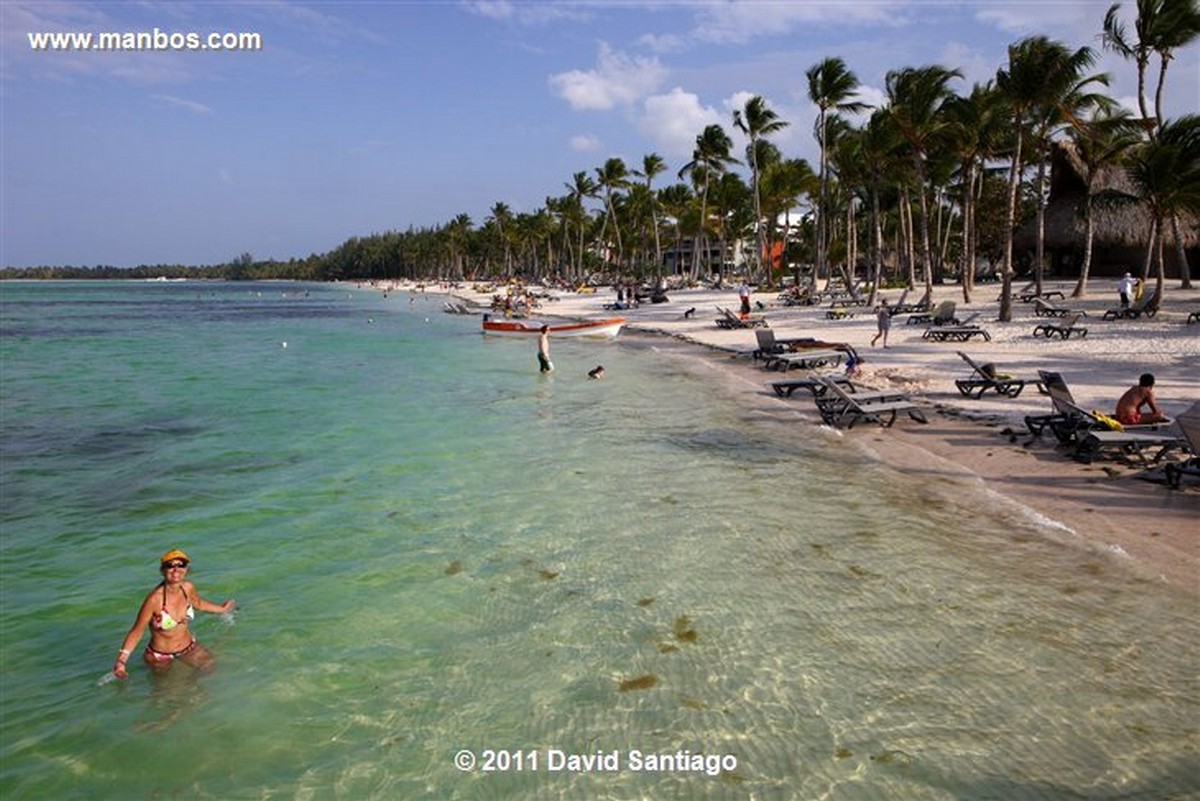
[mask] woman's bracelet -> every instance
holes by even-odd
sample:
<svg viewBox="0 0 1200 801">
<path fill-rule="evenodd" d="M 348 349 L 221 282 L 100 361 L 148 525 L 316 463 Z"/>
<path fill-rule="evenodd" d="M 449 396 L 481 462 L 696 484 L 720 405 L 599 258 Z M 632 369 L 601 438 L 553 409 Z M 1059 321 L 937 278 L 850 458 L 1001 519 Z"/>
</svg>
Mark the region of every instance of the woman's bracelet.
<svg viewBox="0 0 1200 801">
<path fill-rule="evenodd" d="M 131 651 L 127 649 L 120 649 L 119 651 L 119 655 L 123 655 L 127 657 L 131 654 Z M 120 659 L 117 660 L 120 661 Z"/>
</svg>

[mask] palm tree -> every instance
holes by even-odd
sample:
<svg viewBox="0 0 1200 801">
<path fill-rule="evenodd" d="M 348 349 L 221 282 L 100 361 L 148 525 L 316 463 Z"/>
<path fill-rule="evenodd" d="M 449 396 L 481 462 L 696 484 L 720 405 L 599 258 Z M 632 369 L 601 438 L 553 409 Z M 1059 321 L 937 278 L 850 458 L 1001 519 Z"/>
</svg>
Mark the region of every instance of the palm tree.
<svg viewBox="0 0 1200 801">
<path fill-rule="evenodd" d="M 701 230 L 696 242 L 696 257 L 693 263 L 693 278 L 697 278 L 700 265 L 700 254 L 703 253 L 705 264 L 709 261 L 708 245 L 706 233 L 707 225 L 707 204 L 709 188 L 719 175 L 723 174 L 731 164 L 741 163 L 730 154 L 732 147 L 732 140 L 720 125 L 710 124 L 697 137 L 692 160 L 682 167 L 678 175 L 681 179 L 686 174 L 690 176 L 701 198 Z"/>
<path fill-rule="evenodd" d="M 1121 162 L 1124 157 L 1140 140 L 1139 127 L 1128 112 L 1104 109 L 1093 119 L 1074 125 L 1068 132 L 1080 165 L 1085 186 L 1085 197 L 1080 211 L 1084 219 L 1085 231 L 1084 252 L 1078 282 L 1072 294 L 1076 298 L 1085 298 L 1093 252 L 1095 208 L 1106 196 L 1098 187 L 1099 176 Z"/>
<path fill-rule="evenodd" d="M 661 278 L 662 252 L 657 212 L 658 200 L 652 188 L 652 182 L 655 177 L 666 170 L 666 164 L 662 157 L 655 153 L 644 155 L 642 169 L 634 174 L 645 179 L 645 187 L 649 195 L 650 207 L 655 249 L 655 276 Z"/>
<path fill-rule="evenodd" d="M 613 200 L 614 191 L 629 187 L 627 167 L 621 158 L 608 158 L 602 167 L 596 168 L 597 184 L 603 191 L 606 212 L 600 235 L 603 244 L 608 222 L 612 221 L 617 244 L 617 261 L 618 269 L 622 261 L 623 248 L 619 226 L 614 209 Z"/>
<path fill-rule="evenodd" d="M 1112 4 L 1105 17 L 1103 39 L 1105 46 L 1124 57 L 1136 61 L 1138 77 L 1138 100 L 1143 119 L 1149 120 L 1150 116 L 1146 101 L 1146 73 L 1152 53 L 1159 53 L 1160 66 L 1155 95 L 1154 122 L 1156 130 L 1163 125 L 1162 106 L 1162 95 L 1169 64 L 1175 50 L 1192 42 L 1200 35 L 1200 9 L 1195 0 L 1136 0 L 1137 14 L 1135 24 L 1136 40 L 1131 40 L 1119 17 L 1120 3 Z"/>
<path fill-rule="evenodd" d="M 827 120 L 830 111 L 850 113 L 858 113 L 870 107 L 866 104 L 848 99 L 858 91 L 859 83 L 856 75 L 849 70 L 842 58 L 830 57 L 815 65 L 806 72 L 809 99 L 818 106 L 818 117 L 813 128 L 820 147 L 819 179 L 821 185 L 817 206 L 817 254 L 816 272 L 818 276 L 825 273 L 827 258 L 827 201 L 828 179 Z"/>
<path fill-rule="evenodd" d="M 1195 0 L 1137 0 L 1137 15 L 1135 23 L 1136 40 L 1131 40 L 1119 18 L 1120 3 L 1111 6 L 1104 20 L 1104 45 L 1126 58 L 1134 60 L 1137 66 L 1139 108 L 1152 139 L 1163 124 L 1162 99 L 1167 72 L 1175 50 L 1191 43 L 1200 37 L 1200 9 Z M 1146 73 L 1152 52 L 1159 54 L 1160 64 L 1155 95 L 1154 123 L 1150 126 L 1145 94 Z M 1177 259 L 1180 266 L 1181 288 L 1191 288 L 1190 271 L 1177 217 L 1171 217 L 1171 224 L 1176 246 Z"/>
<path fill-rule="evenodd" d="M 763 215 L 772 224 L 782 216 L 784 217 L 783 234 L 783 248 L 786 255 L 791 226 L 790 221 L 790 212 L 799 205 L 802 195 L 815 196 L 819 188 L 819 181 L 807 161 L 800 159 L 787 159 L 765 164 L 760 177 L 761 183 Z M 768 244 L 773 243 L 772 229 L 768 228 Z M 800 277 L 798 273 L 796 279 L 798 284 Z"/>
<path fill-rule="evenodd" d="M 690 227 L 687 219 L 693 215 L 693 208 L 695 204 L 695 198 L 690 189 L 684 183 L 677 183 L 666 187 L 658 193 L 658 200 L 667 216 L 673 220 L 675 233 L 674 245 L 675 261 L 673 266 L 674 272 L 679 272 L 684 233 Z"/>
<path fill-rule="evenodd" d="M 754 205 L 756 250 L 753 264 L 756 272 L 760 270 L 764 245 L 761 196 L 759 188 L 760 170 L 757 155 L 757 145 L 760 140 L 787 127 L 789 123 L 780 119 L 761 96 L 756 95 L 747 100 L 742 110 L 735 109 L 733 113 L 733 125 L 748 138 L 747 154 L 750 162 Z"/>
<path fill-rule="evenodd" d="M 883 230 L 881 208 L 881 199 L 885 178 L 890 173 L 898 151 L 903 141 L 888 109 L 878 109 L 871 116 L 864 127 L 852 133 L 850 139 L 851 156 L 861 169 L 864 186 L 870 205 L 869 221 L 870 263 L 869 281 L 871 285 L 871 293 L 868 300 L 873 307 L 883 272 Z"/>
<path fill-rule="evenodd" d="M 581 278 L 583 274 L 584 240 L 588 217 L 584 205 L 584 199 L 596 197 L 598 193 L 598 184 L 585 172 L 581 171 L 574 173 L 572 182 L 566 184 L 569 194 L 571 208 L 570 213 L 578 226 L 578 248 L 576 252 L 576 262 L 575 278 Z"/>
<path fill-rule="evenodd" d="M 948 148 L 959 161 L 960 203 L 962 214 L 960 269 L 964 303 L 970 303 L 977 266 L 977 254 L 975 226 L 976 199 L 986 162 L 996 153 L 1002 113 L 998 95 L 992 83 L 984 85 L 976 84 L 969 96 L 956 98 L 947 107 L 950 124 L 948 130 Z"/>
<path fill-rule="evenodd" d="M 1072 52 L 1065 45 L 1042 36 L 1032 36 L 1008 46 L 1008 66 L 997 72 L 996 86 L 1010 107 L 1012 115 L 1013 144 L 1009 178 L 1009 193 L 1007 217 L 1008 240 L 1004 254 L 1000 315 L 1001 321 L 1012 321 L 1011 288 L 1013 273 L 1012 237 L 1016 227 L 1017 195 L 1023 169 L 1023 148 L 1030 126 L 1036 124 L 1041 132 L 1040 122 L 1057 113 L 1067 120 L 1081 103 L 1081 88 L 1096 78 L 1081 78 L 1082 72 L 1096 60 L 1093 51 L 1085 47 Z"/>
<path fill-rule="evenodd" d="M 1165 276 L 1162 248 L 1162 227 L 1165 220 L 1181 214 L 1200 214 L 1200 115 L 1193 114 L 1174 120 L 1165 121 L 1154 141 L 1147 142 L 1135 151 L 1130 160 L 1129 174 L 1136 189 L 1150 209 L 1153 221 L 1150 241 L 1155 242 L 1155 260 L 1157 267 L 1156 289 L 1161 298 Z"/>
<path fill-rule="evenodd" d="M 953 95 L 948 86 L 950 80 L 962 77 L 959 71 L 934 65 L 921 68 L 906 68 L 889 72 L 885 79 L 891 115 L 901 135 L 909 145 L 916 174 L 921 216 L 921 242 L 926 292 L 932 294 L 933 274 L 933 263 L 929 232 L 929 213 L 926 184 L 926 160 L 932 146 L 945 132 L 949 122 L 944 109 Z"/>
<path fill-rule="evenodd" d="M 464 213 L 459 215 L 450 223 L 444 229 L 447 254 L 450 260 L 451 278 L 459 280 L 463 280 L 465 272 L 464 265 L 467 247 L 473 224 L 470 216 Z"/>
<path fill-rule="evenodd" d="M 510 229 L 513 221 L 513 216 L 510 208 L 506 203 L 497 202 L 492 206 L 490 219 L 494 224 L 503 249 L 504 271 L 506 275 L 512 272 L 512 254 L 510 244 L 511 233 Z"/>
</svg>

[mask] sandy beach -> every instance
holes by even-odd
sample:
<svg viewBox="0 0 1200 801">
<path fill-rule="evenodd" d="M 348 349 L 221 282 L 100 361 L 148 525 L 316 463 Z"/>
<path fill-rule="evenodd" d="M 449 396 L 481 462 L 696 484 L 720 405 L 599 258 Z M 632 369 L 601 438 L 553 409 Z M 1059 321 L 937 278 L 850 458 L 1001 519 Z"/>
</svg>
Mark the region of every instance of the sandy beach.
<svg viewBox="0 0 1200 801">
<path fill-rule="evenodd" d="M 1151 319 L 1103 321 L 1103 312 L 1118 305 L 1115 288 L 1102 279 L 1092 281 L 1090 296 L 1080 302 L 1069 298 L 1073 283 L 1048 281 L 1044 288 L 1068 295 L 1058 303 L 1089 312 L 1079 323 L 1088 328 L 1087 336 L 1053 340 L 1032 336 L 1033 327 L 1048 320 L 1034 315 L 1034 305 L 1014 300 L 1013 322 L 997 323 L 999 285 L 977 286 L 970 305 L 963 303 L 959 286 L 935 287 L 934 301 L 957 300 L 959 318 L 978 313 L 974 321 L 988 330 L 992 339 L 942 343 L 923 340 L 924 325 L 906 325 L 903 315 L 893 319 L 888 348 L 870 346 L 877 324 L 871 309 L 851 306 L 852 317 L 828 320 L 829 304 L 785 307 L 774 292 L 753 294 L 754 316 L 764 316 L 778 338 L 807 337 L 851 344 L 863 358 L 860 383 L 876 388 L 901 388 L 925 408 L 930 423 L 923 426 L 902 418 L 890 430 L 863 424 L 839 434 L 900 470 L 923 472 L 949 489 L 973 481 L 1048 520 L 1067 538 L 1078 538 L 1085 554 L 1108 554 L 1151 580 L 1167 582 L 1200 595 L 1200 481 L 1185 479 L 1183 489 L 1171 490 L 1162 480 L 1162 468 L 1146 469 L 1115 461 L 1077 462 L 1048 432 L 1039 439 L 1028 434 L 1023 417 L 1051 412 L 1050 398 L 1029 387 L 1014 399 L 990 392 L 978 400 L 960 395 L 953 381 L 971 374 L 958 350 L 980 363 L 993 362 L 1001 373 L 1028 377 L 1040 369 L 1060 371 L 1080 406 L 1112 413 L 1118 396 L 1146 370 L 1155 374 L 1158 402 L 1167 415 L 1177 415 L 1200 399 L 1200 324 L 1185 324 L 1189 312 L 1200 309 L 1200 290 L 1181 291 L 1168 283 L 1161 311 Z M 783 374 L 768 370 L 750 356 L 757 346 L 754 331 L 717 327 L 717 307 L 738 308 L 736 286 L 721 290 L 695 289 L 670 291 L 668 303 L 646 304 L 619 313 L 628 320 L 622 336 L 670 337 L 717 368 L 745 394 L 747 406 L 778 415 L 781 408 L 814 425 L 822 425 L 807 391 L 779 399 L 769 386 Z M 614 289 L 589 294 L 555 292 L 539 311 L 539 316 L 588 319 L 613 316 Z M 488 304 L 490 295 L 459 288 L 454 296 L 471 304 Z M 894 303 L 901 293 L 893 289 L 880 294 Z M 798 377 L 807 371 L 792 370 L 787 377 Z"/>
</svg>

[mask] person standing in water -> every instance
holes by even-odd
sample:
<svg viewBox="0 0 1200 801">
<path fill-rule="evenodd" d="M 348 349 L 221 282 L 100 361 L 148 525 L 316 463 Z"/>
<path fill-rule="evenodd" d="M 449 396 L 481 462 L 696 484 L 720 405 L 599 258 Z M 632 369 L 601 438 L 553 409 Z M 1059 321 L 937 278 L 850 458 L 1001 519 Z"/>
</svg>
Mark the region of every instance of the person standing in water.
<svg viewBox="0 0 1200 801">
<path fill-rule="evenodd" d="M 549 329 L 547 325 L 543 325 L 540 330 L 538 345 L 538 359 L 540 372 L 545 373 L 549 372 L 553 370 L 553 365 L 550 359 L 549 334 Z"/>
<path fill-rule="evenodd" d="M 236 602 L 231 599 L 219 605 L 203 599 L 193 583 L 186 578 L 191 561 L 183 550 L 171 549 L 161 557 L 160 564 L 163 579 L 145 598 L 134 622 L 123 642 L 112 671 L 119 680 L 127 677 L 126 664 L 133 650 L 139 643 L 146 628 L 150 627 L 150 640 L 143 654 L 143 660 L 155 671 L 165 671 L 177 660 L 201 671 L 211 670 L 214 663 L 210 652 L 198 643 L 189 628 L 197 610 L 212 613 L 227 613 L 236 609 Z"/>
</svg>

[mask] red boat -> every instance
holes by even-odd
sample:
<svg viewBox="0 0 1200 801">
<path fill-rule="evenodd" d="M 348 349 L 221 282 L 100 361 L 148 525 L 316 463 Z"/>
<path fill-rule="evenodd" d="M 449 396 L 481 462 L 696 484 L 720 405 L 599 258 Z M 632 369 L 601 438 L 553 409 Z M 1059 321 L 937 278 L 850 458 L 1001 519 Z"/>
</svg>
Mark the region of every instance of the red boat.
<svg viewBox="0 0 1200 801">
<path fill-rule="evenodd" d="M 576 322 L 549 323 L 526 319 L 514 319 L 492 320 L 485 314 L 482 324 L 484 334 L 527 337 L 539 335 L 543 326 L 547 326 L 549 335 L 556 338 L 575 337 L 594 337 L 611 338 L 616 336 L 626 321 L 625 318 L 611 318 L 600 320 Z"/>
</svg>

